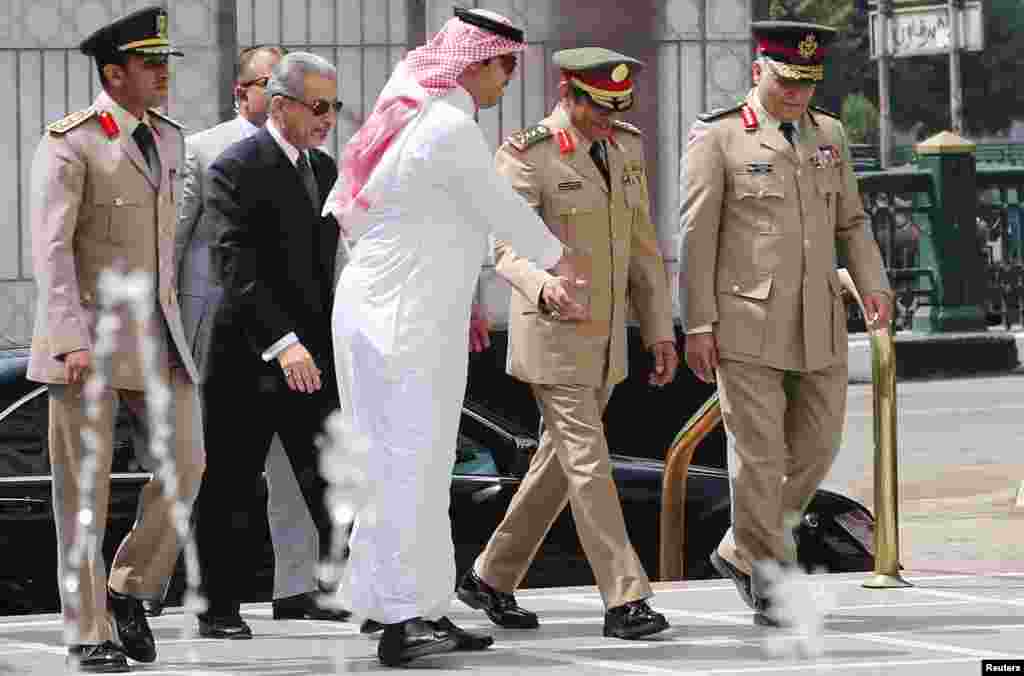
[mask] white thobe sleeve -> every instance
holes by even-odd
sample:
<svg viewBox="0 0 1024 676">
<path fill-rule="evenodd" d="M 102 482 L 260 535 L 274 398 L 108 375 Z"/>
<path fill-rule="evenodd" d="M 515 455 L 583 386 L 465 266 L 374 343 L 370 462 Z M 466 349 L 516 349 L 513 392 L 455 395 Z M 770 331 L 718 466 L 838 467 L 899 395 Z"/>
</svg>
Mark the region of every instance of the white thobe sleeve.
<svg viewBox="0 0 1024 676">
<path fill-rule="evenodd" d="M 531 260 L 541 269 L 552 269 L 562 256 L 563 246 L 537 214 L 513 188 L 508 180 L 495 171 L 492 154 L 479 127 L 471 119 L 468 124 L 458 126 L 444 144 L 445 163 L 451 173 L 448 183 L 450 192 L 464 210 L 478 220 L 492 236 L 507 243 L 521 256 Z"/>
</svg>

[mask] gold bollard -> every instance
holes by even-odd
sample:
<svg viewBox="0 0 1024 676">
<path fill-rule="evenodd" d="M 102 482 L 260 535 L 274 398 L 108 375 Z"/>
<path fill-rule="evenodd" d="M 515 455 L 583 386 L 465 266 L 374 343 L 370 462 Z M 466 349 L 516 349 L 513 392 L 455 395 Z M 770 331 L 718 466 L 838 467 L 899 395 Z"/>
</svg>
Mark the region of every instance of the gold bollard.
<svg viewBox="0 0 1024 676">
<path fill-rule="evenodd" d="M 721 422 L 721 410 L 717 390 L 688 421 L 676 436 L 666 455 L 665 469 L 663 476 L 659 555 L 659 579 L 663 581 L 683 580 L 685 575 L 685 502 L 688 467 L 701 440 Z"/>
<path fill-rule="evenodd" d="M 897 455 L 896 372 L 894 339 L 888 326 L 869 329 L 871 338 L 875 455 L 874 459 L 875 565 L 874 574 L 861 585 L 867 588 L 897 588 L 913 586 L 900 576 L 899 554 Z M 842 284 L 856 299 L 866 320 L 867 316 L 860 296 L 846 269 L 839 269 L 839 276 Z"/>
</svg>

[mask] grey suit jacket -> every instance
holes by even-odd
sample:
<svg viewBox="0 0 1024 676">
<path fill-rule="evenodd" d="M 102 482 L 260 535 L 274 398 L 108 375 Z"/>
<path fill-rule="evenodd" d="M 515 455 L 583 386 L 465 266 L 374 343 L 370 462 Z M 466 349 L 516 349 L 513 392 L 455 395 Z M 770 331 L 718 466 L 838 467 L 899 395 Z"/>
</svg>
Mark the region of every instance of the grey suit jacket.
<svg viewBox="0 0 1024 676">
<path fill-rule="evenodd" d="M 201 380 L 206 380 L 212 320 L 220 303 L 223 293 L 218 279 L 211 266 L 210 245 L 217 241 L 216 221 L 208 217 L 204 209 L 208 168 L 225 149 L 255 132 L 251 124 L 241 116 L 185 138 L 186 152 L 183 187 L 175 236 L 175 259 L 178 266 L 179 298 L 182 322 Z"/>
</svg>

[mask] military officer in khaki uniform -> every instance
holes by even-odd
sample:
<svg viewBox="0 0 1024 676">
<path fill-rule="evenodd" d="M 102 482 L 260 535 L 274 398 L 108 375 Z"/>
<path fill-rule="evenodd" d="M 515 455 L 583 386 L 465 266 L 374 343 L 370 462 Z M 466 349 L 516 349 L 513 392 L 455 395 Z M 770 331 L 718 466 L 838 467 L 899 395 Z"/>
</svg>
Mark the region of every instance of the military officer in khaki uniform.
<svg viewBox="0 0 1024 676">
<path fill-rule="evenodd" d="M 842 248 L 869 312 L 880 325 L 888 323 L 891 293 L 878 249 L 863 210 L 843 125 L 831 114 L 808 105 L 817 81 L 822 80 L 825 49 L 836 31 L 823 26 L 790 22 L 753 23 L 758 55 L 752 69 L 755 87 L 737 107 L 700 116 L 690 132 L 682 170 L 683 269 L 681 295 L 685 297 L 686 359 L 693 372 L 705 382 L 717 380 L 728 438 L 732 494 L 732 527 L 710 558 L 719 573 L 732 578 L 760 624 L 775 623 L 761 562 L 793 563 L 791 532 L 832 463 L 840 445 L 847 388 L 846 316 L 836 269 L 837 248 Z"/>
<path fill-rule="evenodd" d="M 53 476 L 60 579 L 65 575 L 67 550 L 74 539 L 82 452 L 81 431 L 86 424 L 83 387 L 95 358 L 99 274 L 111 267 L 146 273 L 152 281 L 154 316 L 147 331 L 159 348 L 161 376 L 171 389 L 172 448 L 178 468 L 178 492 L 189 505 L 198 489 L 205 463 L 197 389 L 197 374 L 179 317 L 173 259 L 176 192 L 184 148 L 181 126 L 155 109 L 168 99 L 169 55 L 181 55 L 167 42 L 167 12 L 156 7 L 137 11 L 97 31 L 80 45 L 82 52 L 95 58 L 104 89 L 91 106 L 50 125 L 38 146 L 32 173 L 32 236 L 34 269 L 39 291 L 28 378 L 50 385 L 49 440 Z M 151 481 L 141 490 L 139 519 L 118 549 L 107 577 L 101 548 L 82 564 L 81 609 L 76 615 L 61 588 L 65 618 L 77 624 L 78 642 L 69 646 L 69 660 L 86 672 L 127 671 L 126 655 L 142 663 L 155 660 L 155 645 L 139 600 L 160 597 L 180 551 L 169 503 L 163 496 L 159 482 Z M 94 525 L 101 543 L 107 516 L 114 420 L 119 402 L 140 421 L 145 421 L 146 405 L 140 355 L 131 318 L 125 311 L 113 358 L 110 382 L 100 401 L 99 446 Z"/>
<path fill-rule="evenodd" d="M 652 594 L 648 578 L 629 540 L 614 482 L 601 417 L 614 387 L 627 373 L 626 319 L 630 305 L 640 324 L 644 340 L 656 359 L 650 382 L 659 386 L 674 379 L 677 359 L 666 272 L 650 217 L 641 131 L 617 118 L 633 104 L 633 78 L 643 63 L 606 49 L 586 48 L 558 51 L 553 58 L 561 70 L 560 101 L 550 115 L 537 126 L 510 137 L 497 153 L 496 166 L 570 250 L 574 274 L 587 285 L 578 288 L 581 304 L 589 307 L 589 320 L 569 321 L 546 309 L 548 295 L 562 288 L 549 273 L 538 271 L 499 241 L 496 247 L 497 271 L 514 286 L 509 316 L 508 374 L 530 384 L 544 419 L 540 445 L 502 523 L 460 585 L 459 598 L 475 607 L 482 607 L 497 625 L 521 627 L 538 626 L 536 615 L 517 606 L 512 596 L 554 520 L 569 502 L 581 541 L 606 604 L 604 635 L 631 639 L 664 630 L 669 623 L 645 603 Z"/>
</svg>

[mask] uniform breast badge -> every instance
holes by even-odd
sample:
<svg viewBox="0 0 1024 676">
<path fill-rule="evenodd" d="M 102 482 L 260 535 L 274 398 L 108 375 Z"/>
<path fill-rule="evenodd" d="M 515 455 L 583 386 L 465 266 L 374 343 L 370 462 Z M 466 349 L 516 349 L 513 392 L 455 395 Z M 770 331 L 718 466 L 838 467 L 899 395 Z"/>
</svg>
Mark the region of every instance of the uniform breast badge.
<svg viewBox="0 0 1024 676">
<path fill-rule="evenodd" d="M 817 168 L 833 168 L 839 165 L 839 152 L 837 147 L 833 145 L 822 145 L 817 149 L 814 160 L 814 163 Z"/>
</svg>

